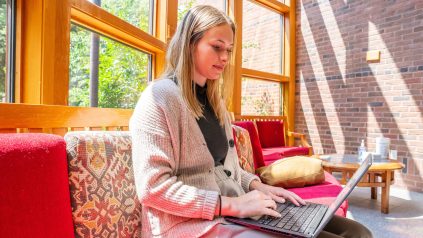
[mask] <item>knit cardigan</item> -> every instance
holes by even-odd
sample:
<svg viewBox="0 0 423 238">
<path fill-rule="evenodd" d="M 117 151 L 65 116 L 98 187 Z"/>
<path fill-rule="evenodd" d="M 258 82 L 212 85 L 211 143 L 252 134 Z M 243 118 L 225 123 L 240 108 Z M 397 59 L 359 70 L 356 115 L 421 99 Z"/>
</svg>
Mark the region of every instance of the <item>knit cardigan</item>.
<svg viewBox="0 0 423 238">
<path fill-rule="evenodd" d="M 224 222 L 222 218 L 213 219 L 220 190 L 216 182 L 214 172 L 214 160 L 208 149 L 203 135 L 196 120 L 183 99 L 179 88 L 171 79 L 161 79 L 152 83 L 144 90 L 131 118 L 130 123 L 133 151 L 133 165 L 137 194 L 142 206 L 142 229 L 143 237 L 198 237 L 204 234 L 215 225 Z M 235 147 L 229 147 L 223 168 L 231 172 L 231 177 L 240 183 L 244 191 L 248 192 L 251 181 L 260 178 L 241 169 L 239 165 Z M 232 128 L 228 117 L 225 122 L 225 130 L 228 140 L 233 139 Z"/>
</svg>

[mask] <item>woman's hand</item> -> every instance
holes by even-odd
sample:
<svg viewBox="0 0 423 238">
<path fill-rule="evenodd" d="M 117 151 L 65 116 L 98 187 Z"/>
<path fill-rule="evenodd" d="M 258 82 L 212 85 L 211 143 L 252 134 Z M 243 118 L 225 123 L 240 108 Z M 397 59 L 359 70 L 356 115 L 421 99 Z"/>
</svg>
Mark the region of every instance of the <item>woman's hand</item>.
<svg viewBox="0 0 423 238">
<path fill-rule="evenodd" d="M 226 197 L 222 196 L 222 210 L 221 215 L 226 216 L 230 216 L 242 218 L 259 216 L 266 215 L 277 217 L 281 216 L 276 210 L 276 203 L 271 196 L 264 193 L 258 190 L 255 190 L 248 193 L 238 197 Z"/>
<path fill-rule="evenodd" d="M 275 201 L 280 203 L 284 203 L 287 199 L 291 201 L 293 203 L 298 206 L 301 204 L 302 205 L 306 205 L 306 202 L 302 199 L 296 194 L 280 187 L 277 187 L 265 184 L 259 181 L 255 180 L 253 181 L 252 181 L 250 185 L 250 189 L 253 189 L 258 190 L 270 196 Z"/>
</svg>

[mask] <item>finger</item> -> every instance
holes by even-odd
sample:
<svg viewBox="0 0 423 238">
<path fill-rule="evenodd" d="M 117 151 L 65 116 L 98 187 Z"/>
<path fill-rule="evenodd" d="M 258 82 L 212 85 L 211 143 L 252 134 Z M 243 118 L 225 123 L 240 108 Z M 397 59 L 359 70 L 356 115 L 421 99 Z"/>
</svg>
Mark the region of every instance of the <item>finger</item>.
<svg viewBox="0 0 423 238">
<path fill-rule="evenodd" d="M 306 205 L 306 202 L 300 197 L 296 194 L 292 192 L 290 192 L 292 197 L 295 197 L 293 198 L 301 204 L 304 205 Z"/>
<path fill-rule="evenodd" d="M 264 203 L 263 204 L 265 208 L 275 209 L 274 210 L 277 208 L 277 205 L 275 201 L 273 200 L 264 200 Z"/>
<path fill-rule="evenodd" d="M 264 211 L 264 215 L 267 215 L 272 216 L 278 218 L 282 217 L 280 216 L 282 215 L 278 212 L 272 209 L 266 208 Z"/>
<path fill-rule="evenodd" d="M 283 197 L 272 194 L 272 199 L 277 202 L 281 203 L 285 203 L 286 201 L 284 197 L 283 199 Z"/>
</svg>

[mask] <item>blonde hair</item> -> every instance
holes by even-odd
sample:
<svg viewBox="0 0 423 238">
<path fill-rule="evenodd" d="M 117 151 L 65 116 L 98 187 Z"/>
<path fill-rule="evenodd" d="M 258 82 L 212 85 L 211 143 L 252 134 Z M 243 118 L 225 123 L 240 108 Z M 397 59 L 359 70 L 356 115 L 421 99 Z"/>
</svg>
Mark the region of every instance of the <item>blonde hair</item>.
<svg viewBox="0 0 423 238">
<path fill-rule="evenodd" d="M 182 92 L 183 98 L 194 115 L 197 120 L 203 116 L 203 110 L 201 105 L 196 98 L 195 83 L 193 80 L 193 71 L 194 67 L 193 58 L 193 51 L 195 46 L 204 35 L 206 31 L 214 27 L 228 24 L 231 28 L 235 36 L 235 25 L 229 17 L 214 7 L 205 5 L 202 5 L 191 8 L 186 14 L 178 26 L 175 33 L 168 46 L 166 57 L 166 68 L 161 78 L 175 78 Z M 230 107 L 233 87 L 233 74 L 232 70 L 233 60 L 231 56 L 228 63 L 223 72 L 221 77 L 217 80 L 207 80 L 207 94 L 210 104 L 217 116 L 221 125 L 223 125 L 226 114 L 226 107 Z M 221 103 L 222 98 L 225 103 Z"/>
</svg>

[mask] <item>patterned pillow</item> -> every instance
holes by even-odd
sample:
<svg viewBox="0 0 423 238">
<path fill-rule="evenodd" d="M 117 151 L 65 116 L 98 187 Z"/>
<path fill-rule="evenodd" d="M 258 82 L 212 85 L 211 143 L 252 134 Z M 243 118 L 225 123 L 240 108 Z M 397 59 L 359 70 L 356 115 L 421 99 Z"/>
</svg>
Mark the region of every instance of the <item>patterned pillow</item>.
<svg viewBox="0 0 423 238">
<path fill-rule="evenodd" d="M 241 127 L 234 125 L 232 125 L 232 126 L 234 133 L 235 142 L 236 147 L 240 165 L 244 170 L 253 174 L 255 174 L 254 163 L 252 148 L 249 134 L 247 130 Z"/>
<path fill-rule="evenodd" d="M 71 201 L 75 231 L 75 237 L 141 237 L 141 206 L 136 195 L 132 165 L 131 137 L 129 132 L 100 132 L 89 131 L 85 132 L 70 132 L 65 137 L 67 147 Z"/>
</svg>

